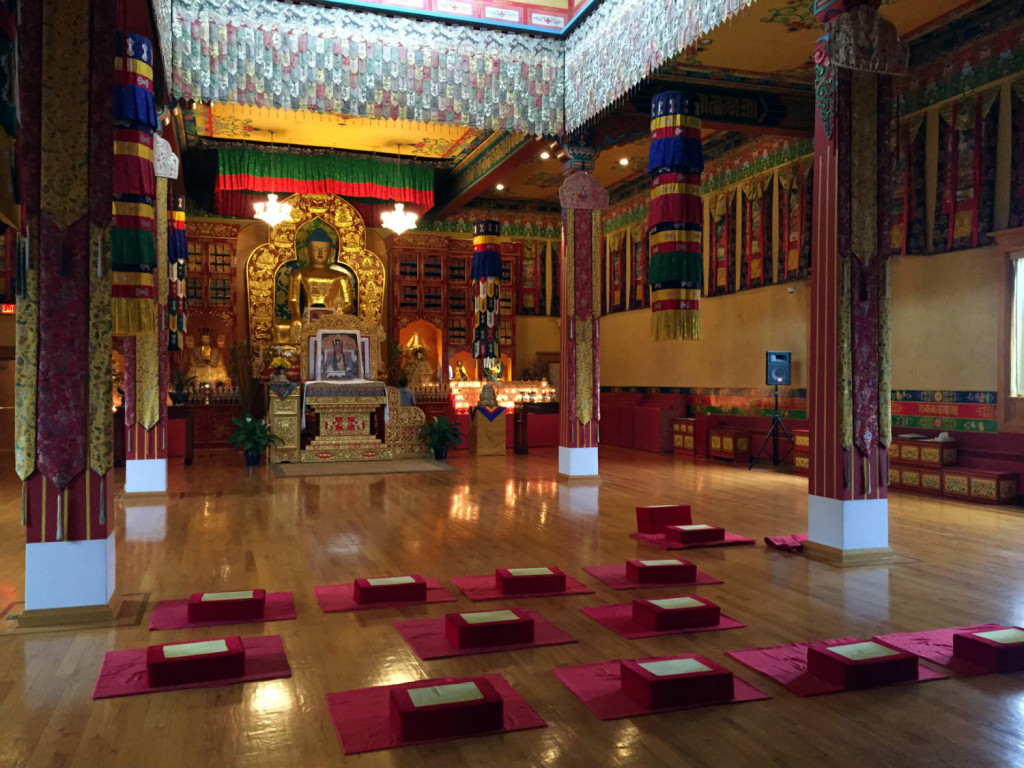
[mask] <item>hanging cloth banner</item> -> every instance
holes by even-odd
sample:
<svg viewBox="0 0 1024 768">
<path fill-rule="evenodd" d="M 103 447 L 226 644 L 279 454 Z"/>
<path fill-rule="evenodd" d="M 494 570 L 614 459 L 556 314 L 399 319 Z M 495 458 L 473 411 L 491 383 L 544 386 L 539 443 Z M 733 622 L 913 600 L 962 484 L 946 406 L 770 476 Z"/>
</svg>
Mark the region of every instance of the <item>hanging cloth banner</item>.
<svg viewBox="0 0 1024 768">
<path fill-rule="evenodd" d="M 426 211 L 434 205 L 434 174 L 432 168 L 408 163 L 403 164 L 383 161 L 370 158 L 261 152 L 257 150 L 234 148 L 218 150 L 218 175 L 215 186 L 216 196 L 232 191 L 287 194 L 334 194 L 351 197 L 421 204 Z"/>
<path fill-rule="evenodd" d="M 496 221 L 479 221 L 474 223 L 474 252 L 471 265 L 471 278 L 474 289 L 474 316 L 473 357 L 477 359 L 496 359 L 500 357 L 499 339 L 501 258 L 499 249 L 500 223 Z"/>
<path fill-rule="evenodd" d="M 21 198 L 17 180 L 16 143 L 19 129 L 17 76 L 18 68 L 17 45 L 16 2 L 12 0 L 0 0 L 0 221 L 16 230 L 21 230 Z"/>
<path fill-rule="evenodd" d="M 184 341 L 187 330 L 186 297 L 186 288 L 188 253 L 185 216 L 185 198 L 181 195 L 173 195 L 171 202 L 168 231 L 168 351 L 178 351 L 184 349 Z"/>
<path fill-rule="evenodd" d="M 703 285 L 701 177 L 703 166 L 698 102 L 688 92 L 670 91 L 655 96 L 652 103 L 651 141 L 648 170 L 652 177 L 651 202 L 648 213 L 651 252 L 648 279 L 651 286 L 652 336 L 655 340 L 666 339 L 696 340 L 701 338 L 699 303 Z"/>
<path fill-rule="evenodd" d="M 118 31 L 116 38 L 114 89 L 114 118 L 117 123 L 134 126 L 153 132 L 158 128 L 153 91 L 153 45 L 145 36 Z"/>
</svg>

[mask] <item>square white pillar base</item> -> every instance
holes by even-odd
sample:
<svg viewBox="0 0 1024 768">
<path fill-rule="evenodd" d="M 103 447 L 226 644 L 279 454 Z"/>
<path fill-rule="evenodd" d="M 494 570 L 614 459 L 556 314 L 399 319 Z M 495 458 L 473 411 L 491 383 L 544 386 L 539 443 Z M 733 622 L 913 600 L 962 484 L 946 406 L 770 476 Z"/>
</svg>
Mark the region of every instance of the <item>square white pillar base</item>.
<svg viewBox="0 0 1024 768">
<path fill-rule="evenodd" d="M 126 460 L 125 493 L 162 493 L 167 491 L 167 458 L 162 459 L 134 460 Z"/>
<path fill-rule="evenodd" d="M 558 470 L 559 474 L 570 478 L 575 477 L 598 477 L 598 447 L 573 447 L 559 446 L 559 461 Z"/>
<path fill-rule="evenodd" d="M 25 560 L 25 611 L 105 605 L 110 600 L 115 588 L 115 537 L 112 532 L 106 539 L 64 542 L 30 543 L 26 545 Z"/>
<path fill-rule="evenodd" d="M 884 549 L 889 547 L 888 531 L 888 499 L 840 500 L 811 495 L 808 498 L 808 533 L 810 541 L 839 550 Z"/>
</svg>

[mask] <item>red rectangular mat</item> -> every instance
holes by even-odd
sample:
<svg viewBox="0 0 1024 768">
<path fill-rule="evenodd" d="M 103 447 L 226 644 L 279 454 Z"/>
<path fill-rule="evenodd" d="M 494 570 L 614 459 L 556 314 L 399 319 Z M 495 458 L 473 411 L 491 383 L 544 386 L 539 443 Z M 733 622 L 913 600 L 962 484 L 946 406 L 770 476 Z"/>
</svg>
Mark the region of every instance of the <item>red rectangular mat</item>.
<svg viewBox="0 0 1024 768">
<path fill-rule="evenodd" d="M 596 566 L 584 567 L 584 571 L 600 580 L 610 587 L 617 590 L 630 589 L 675 587 L 688 587 L 698 585 L 722 584 L 722 581 L 697 569 L 695 582 L 687 583 L 680 582 L 664 583 L 643 583 L 634 581 L 628 577 L 625 563 Z"/>
<path fill-rule="evenodd" d="M 728 651 L 727 655 L 774 680 L 798 696 L 808 696 L 845 691 L 844 689 L 807 673 L 807 648 L 812 646 L 824 647 L 865 642 L 860 638 L 838 638 L 827 640 L 804 642 L 775 646 L 732 651 Z M 898 684 L 902 685 L 946 678 L 947 676 L 924 665 L 919 662 L 919 680 Z"/>
<path fill-rule="evenodd" d="M 405 683 L 393 686 L 380 686 L 327 694 L 329 713 L 345 754 L 352 754 L 462 738 L 472 738 L 467 736 L 416 741 L 403 741 L 392 728 L 390 717 L 390 689 L 407 687 L 415 683 Z M 481 676 L 490 682 L 504 701 L 504 727 L 498 733 L 544 727 L 548 724 L 540 716 L 500 674 L 489 674 Z M 458 678 L 446 677 L 429 680 L 437 686 L 454 681 Z"/>
<path fill-rule="evenodd" d="M 755 539 L 745 537 L 726 531 L 722 541 L 688 544 L 680 544 L 667 541 L 665 534 L 648 534 L 634 533 L 629 536 L 634 539 L 664 550 L 674 550 L 717 547 L 739 545 L 755 545 Z"/>
<path fill-rule="evenodd" d="M 577 642 L 577 640 L 535 612 L 522 611 L 534 619 L 534 638 L 533 642 L 496 646 L 461 648 L 451 643 L 445 636 L 445 617 L 394 622 L 393 626 L 422 660 L 450 657 L 512 651 L 527 648 Z"/>
<path fill-rule="evenodd" d="M 95 699 L 186 689 L 218 687 L 253 681 L 291 677 L 291 671 L 280 636 L 259 636 L 242 638 L 245 655 L 245 673 L 240 677 L 184 684 L 152 687 L 148 681 L 146 663 L 146 648 L 109 651 L 105 654 L 102 667 L 93 694 Z"/>
<path fill-rule="evenodd" d="M 452 578 L 452 582 L 465 596 L 474 601 L 484 601 L 500 599 L 507 600 L 565 595 L 590 594 L 595 591 L 566 574 L 566 587 L 564 591 L 545 593 L 534 593 L 511 595 L 505 595 L 500 592 L 496 584 L 495 576 L 491 574 L 484 575 Z"/>
<path fill-rule="evenodd" d="M 995 624 L 955 627 L 918 632 L 896 633 L 877 636 L 873 639 L 881 641 L 893 647 L 919 656 L 924 659 L 948 668 L 965 675 L 987 674 L 987 671 L 967 662 L 953 657 L 953 635 L 957 633 L 970 633 L 997 630 L 1003 628 L 1003 625 Z"/>
<path fill-rule="evenodd" d="M 171 600 L 161 601 L 152 612 L 149 630 L 165 630 L 256 623 L 296 619 L 297 615 L 293 594 L 289 592 L 266 593 L 263 618 L 227 621 L 212 621 L 190 622 L 187 616 L 188 600 Z"/>
<path fill-rule="evenodd" d="M 632 614 L 632 603 L 619 604 L 582 608 L 581 612 L 612 631 L 628 639 L 632 639 L 670 635 L 732 629 L 745 627 L 746 625 L 725 615 L 721 615 L 719 623 L 715 625 L 659 631 L 651 629 L 633 621 Z"/>
<path fill-rule="evenodd" d="M 427 586 L 425 601 L 405 602 L 385 602 L 362 604 L 357 603 L 353 596 L 353 584 L 348 584 L 314 587 L 314 591 L 318 604 L 323 612 L 339 612 L 370 609 L 403 607 L 431 603 L 451 602 L 456 601 L 457 597 L 443 587 L 437 579 L 425 579 Z"/>
<path fill-rule="evenodd" d="M 682 707 L 649 709 L 623 692 L 620 686 L 620 659 L 577 666 L 554 668 L 552 672 L 556 678 L 602 721 L 675 710 L 770 699 L 770 695 L 734 675 L 734 688 L 735 696 L 731 701 Z"/>
</svg>

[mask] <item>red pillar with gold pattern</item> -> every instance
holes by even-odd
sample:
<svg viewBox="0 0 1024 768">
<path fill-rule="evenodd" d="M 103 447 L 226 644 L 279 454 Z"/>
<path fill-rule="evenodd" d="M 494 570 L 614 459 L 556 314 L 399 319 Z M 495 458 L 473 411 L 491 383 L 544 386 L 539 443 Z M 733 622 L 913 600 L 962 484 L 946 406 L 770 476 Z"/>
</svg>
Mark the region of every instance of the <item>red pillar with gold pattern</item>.
<svg viewBox="0 0 1024 768">
<path fill-rule="evenodd" d="M 877 0 L 815 0 L 815 12 L 827 28 L 815 51 L 816 91 L 812 273 L 811 290 L 809 402 L 812 452 L 808 510 L 809 542 L 807 555 L 838 564 L 891 558 L 888 541 L 887 481 L 887 448 L 892 435 L 889 407 L 889 287 L 888 278 L 890 135 L 892 128 L 891 77 L 907 67 L 907 51 L 894 26 L 879 15 Z"/>
<path fill-rule="evenodd" d="M 562 210 L 561 309 L 561 369 L 559 387 L 560 410 L 559 475 L 569 478 L 594 477 L 598 475 L 598 436 L 600 381 L 599 369 L 600 269 L 603 234 L 602 211 L 609 205 L 608 193 L 587 170 L 593 168 L 594 150 L 587 147 L 568 147 L 564 169 L 568 174 L 559 191 Z"/>
<path fill-rule="evenodd" d="M 69 0 L 59 3 L 19 3 L 17 66 L 10 60 L 4 72 L 18 80 L 18 178 L 24 209 L 19 256 L 16 326 L 15 404 L 15 465 L 23 482 L 21 515 L 26 531 L 25 576 L 25 609 L 18 620 L 23 626 L 51 622 L 55 612 L 83 610 L 95 618 L 108 609 L 114 588 L 114 524 L 109 471 L 112 465 L 111 315 L 111 188 L 113 147 L 113 53 L 115 49 L 115 0 Z"/>
</svg>

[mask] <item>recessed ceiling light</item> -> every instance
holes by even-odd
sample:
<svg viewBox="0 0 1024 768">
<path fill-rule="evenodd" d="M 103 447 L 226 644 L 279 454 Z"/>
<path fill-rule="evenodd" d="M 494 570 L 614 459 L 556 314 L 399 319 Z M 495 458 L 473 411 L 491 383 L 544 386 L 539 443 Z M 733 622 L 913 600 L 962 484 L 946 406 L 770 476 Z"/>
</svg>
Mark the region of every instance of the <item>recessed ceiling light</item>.
<svg viewBox="0 0 1024 768">
<path fill-rule="evenodd" d="M 501 183 L 497 183 L 499 184 L 496 184 L 496 190 L 501 191 L 505 189 L 505 185 Z"/>
<path fill-rule="evenodd" d="M 619 159 L 619 164 L 622 166 L 627 166 L 629 163 L 629 159 L 624 157 Z"/>
<path fill-rule="evenodd" d="M 540 157 L 542 160 L 546 160 L 550 158 L 550 153 L 546 151 L 544 151 L 540 153 Z"/>
</svg>

